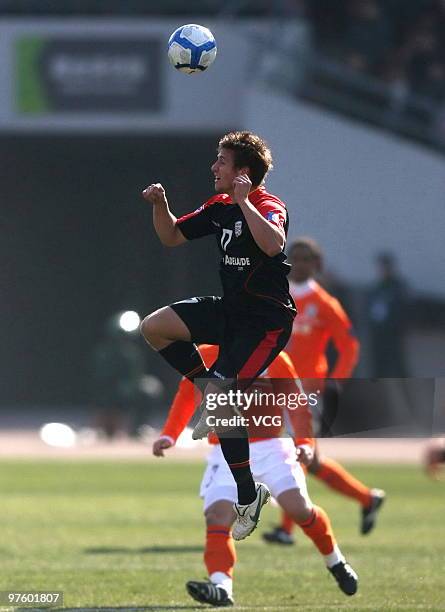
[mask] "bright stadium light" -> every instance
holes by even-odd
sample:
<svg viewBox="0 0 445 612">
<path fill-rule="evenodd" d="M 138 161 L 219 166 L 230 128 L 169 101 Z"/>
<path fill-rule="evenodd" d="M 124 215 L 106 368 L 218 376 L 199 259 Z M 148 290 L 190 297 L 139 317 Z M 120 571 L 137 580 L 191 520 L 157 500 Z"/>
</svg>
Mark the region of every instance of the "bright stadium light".
<svg viewBox="0 0 445 612">
<path fill-rule="evenodd" d="M 126 332 L 132 332 L 138 329 L 141 320 L 137 312 L 133 311 L 127 311 L 122 313 L 119 319 L 119 325 L 122 330 Z"/>
<path fill-rule="evenodd" d="M 76 445 L 76 432 L 69 426 L 62 423 L 48 423 L 41 427 L 39 433 L 41 440 L 50 446 L 65 448 L 69 448 Z"/>
</svg>

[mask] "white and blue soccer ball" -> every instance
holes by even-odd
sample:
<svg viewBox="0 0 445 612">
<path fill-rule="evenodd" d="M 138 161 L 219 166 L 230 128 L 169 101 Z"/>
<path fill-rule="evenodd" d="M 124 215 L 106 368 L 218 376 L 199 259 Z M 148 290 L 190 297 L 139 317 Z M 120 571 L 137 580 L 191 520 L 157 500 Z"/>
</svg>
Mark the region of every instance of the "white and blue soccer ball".
<svg viewBox="0 0 445 612">
<path fill-rule="evenodd" d="M 177 70 L 189 74 L 205 71 L 212 64 L 215 59 L 217 52 L 217 46 L 213 35 L 209 29 L 197 24 L 186 24 L 176 29 L 169 38 L 168 45 L 168 56 L 170 61 Z"/>
</svg>

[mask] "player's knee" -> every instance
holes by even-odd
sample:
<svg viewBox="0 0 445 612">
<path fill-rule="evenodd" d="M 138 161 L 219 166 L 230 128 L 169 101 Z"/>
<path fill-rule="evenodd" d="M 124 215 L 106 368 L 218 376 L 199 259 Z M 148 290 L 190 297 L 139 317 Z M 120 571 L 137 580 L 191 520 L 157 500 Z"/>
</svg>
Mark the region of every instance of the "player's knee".
<svg viewBox="0 0 445 612">
<path fill-rule="evenodd" d="M 225 506 L 219 506 L 215 504 L 205 511 L 205 518 L 207 526 L 216 525 L 220 525 L 231 526 L 233 522 L 233 512 L 232 508 L 228 508 L 224 505 Z"/>
<path fill-rule="evenodd" d="M 146 316 L 143 320 L 140 326 L 140 331 L 144 338 L 154 349 L 159 351 L 175 341 L 180 340 L 188 342 L 191 340 L 190 332 L 186 325 L 174 311 L 171 307 L 163 307 Z"/>
<path fill-rule="evenodd" d="M 300 504 L 296 504 L 293 509 L 292 513 L 289 513 L 297 524 L 301 524 L 307 522 L 310 518 L 312 514 L 312 507 L 307 504 L 304 503 Z"/>
<path fill-rule="evenodd" d="M 150 342 L 151 337 L 152 333 L 152 328 L 151 315 L 149 315 L 144 318 L 140 324 L 140 332 L 141 334 L 147 342 Z"/>
<path fill-rule="evenodd" d="M 297 523 L 303 523 L 309 520 L 312 515 L 312 506 L 307 500 L 303 499 L 297 506 L 296 511 L 296 517 L 295 519 Z"/>
<path fill-rule="evenodd" d="M 313 505 L 308 498 L 299 492 L 295 492 L 291 499 L 287 498 L 285 503 L 283 507 L 287 514 L 291 516 L 294 520 L 298 524 L 306 522 L 311 517 Z"/>
<path fill-rule="evenodd" d="M 160 337 L 160 327 L 159 322 L 158 311 L 157 311 L 146 316 L 142 321 L 140 325 L 140 332 L 144 338 L 153 348 L 157 348 L 157 342 Z"/>
</svg>

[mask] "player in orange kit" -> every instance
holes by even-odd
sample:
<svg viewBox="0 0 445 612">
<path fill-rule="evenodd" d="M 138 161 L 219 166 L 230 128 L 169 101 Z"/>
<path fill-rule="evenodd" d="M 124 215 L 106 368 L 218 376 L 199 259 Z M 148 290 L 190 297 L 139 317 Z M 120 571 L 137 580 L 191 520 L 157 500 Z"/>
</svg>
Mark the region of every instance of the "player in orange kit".
<svg viewBox="0 0 445 612">
<path fill-rule="evenodd" d="M 320 379 L 330 378 L 337 379 L 346 379 L 350 377 L 358 359 L 359 344 L 356 338 L 352 335 L 351 322 L 339 302 L 316 282 L 314 276 L 322 270 L 322 253 L 318 244 L 312 238 L 302 237 L 293 242 L 289 250 L 289 260 L 293 267 L 289 275 L 290 291 L 297 307 L 298 315 L 294 321 L 291 337 L 286 349 L 302 380 L 306 392 L 310 391 L 312 384 L 320 388 Z M 341 465 L 331 459 L 320 457 L 316 447 L 314 459 L 308 468 L 308 472 L 336 491 L 357 501 L 361 507 L 361 534 L 367 534 L 372 530 L 376 521 L 377 514 L 384 501 L 385 493 L 379 489 L 370 489 L 345 470 Z M 262 536 L 266 541 L 284 544 L 293 544 L 292 532 L 295 521 L 283 514 L 281 524 Z M 332 371 L 329 371 L 326 351 L 329 340 L 333 342 L 338 355 Z"/>
<path fill-rule="evenodd" d="M 266 484 L 280 505 L 292 518 L 312 541 L 324 558 L 325 564 L 345 594 L 352 595 L 356 592 L 358 581 L 356 574 L 345 560 L 336 542 L 329 519 L 323 509 L 312 504 L 307 492 L 304 472 L 300 463 L 308 465 L 313 457 L 312 415 L 302 402 L 296 410 L 288 409 L 287 413 L 298 436 L 294 441 L 280 437 L 283 428 L 279 425 L 260 430 L 248 428 L 252 470 L 255 478 Z M 188 593 L 197 601 L 217 606 L 232 606 L 233 572 L 236 556 L 231 530 L 235 516 L 232 505 L 237 493 L 235 482 L 223 459 L 217 437 L 211 433 L 208 440 L 214 446 L 207 460 L 208 464 L 201 485 L 200 493 L 204 500 L 204 510 L 207 527 L 204 559 L 209 577 L 209 581 L 189 581 L 186 586 Z M 153 453 L 157 456 L 162 456 L 165 449 L 172 447 L 192 416 L 199 401 L 192 383 L 183 377 L 160 437 L 153 443 Z M 263 374 L 268 376 L 254 383 L 271 392 L 276 400 L 280 389 L 303 391 L 296 385 L 297 374 L 288 356 L 282 351 Z M 206 365 L 212 364 L 218 354 L 218 346 L 202 345 L 198 348 Z M 268 405 L 267 416 L 283 416 L 283 411 L 274 400 L 274 406 Z"/>
</svg>

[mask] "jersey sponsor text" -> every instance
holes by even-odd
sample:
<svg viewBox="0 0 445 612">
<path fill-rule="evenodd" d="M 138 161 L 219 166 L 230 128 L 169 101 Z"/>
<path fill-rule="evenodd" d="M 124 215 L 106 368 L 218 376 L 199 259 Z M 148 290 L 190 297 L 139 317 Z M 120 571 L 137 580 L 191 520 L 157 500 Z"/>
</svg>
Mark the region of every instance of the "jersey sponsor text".
<svg viewBox="0 0 445 612">
<path fill-rule="evenodd" d="M 225 265 L 242 266 L 249 266 L 250 264 L 250 258 L 248 257 L 237 257 L 233 256 L 225 255 L 224 262 Z"/>
</svg>

